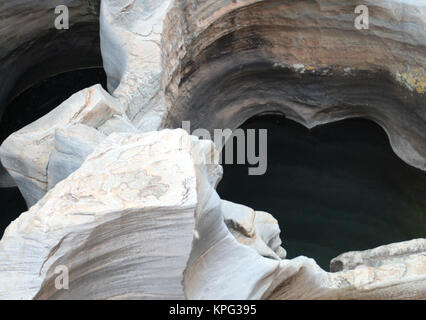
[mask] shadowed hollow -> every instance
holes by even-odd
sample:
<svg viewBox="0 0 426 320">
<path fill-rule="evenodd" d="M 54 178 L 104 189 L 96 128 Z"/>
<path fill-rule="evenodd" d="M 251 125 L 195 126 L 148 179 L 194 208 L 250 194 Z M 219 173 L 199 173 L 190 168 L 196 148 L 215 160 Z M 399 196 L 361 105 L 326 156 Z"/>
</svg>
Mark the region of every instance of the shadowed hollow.
<svg viewBox="0 0 426 320">
<path fill-rule="evenodd" d="M 367 120 L 357 119 L 346 120 L 321 126 L 310 130 L 295 122 L 278 115 L 265 115 L 251 118 L 240 127 L 244 129 L 268 129 L 268 168 L 266 174 L 261 176 L 248 176 L 248 165 L 224 165 L 224 177 L 218 187 L 219 194 L 222 198 L 247 205 L 255 209 L 270 212 L 278 221 L 282 231 L 283 247 L 288 251 L 288 258 L 304 255 L 315 259 L 322 268 L 329 270 L 330 259 L 346 251 L 367 249 L 390 243 L 424 237 L 426 228 L 426 173 L 408 165 L 395 155 L 391 148 L 385 132 L 376 124 Z"/>
</svg>

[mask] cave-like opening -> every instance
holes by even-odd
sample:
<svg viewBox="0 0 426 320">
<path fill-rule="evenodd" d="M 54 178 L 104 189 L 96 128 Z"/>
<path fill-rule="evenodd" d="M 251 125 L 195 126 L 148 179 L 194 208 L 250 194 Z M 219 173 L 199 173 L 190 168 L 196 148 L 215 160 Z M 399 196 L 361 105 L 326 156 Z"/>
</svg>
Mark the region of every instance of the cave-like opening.
<svg viewBox="0 0 426 320">
<path fill-rule="evenodd" d="M 316 127 L 310 130 L 303 126 L 280 115 L 260 115 L 249 119 L 241 127 L 245 132 L 249 129 L 267 129 L 268 147 L 267 157 L 268 167 L 264 175 L 248 175 L 248 165 L 224 164 L 224 177 L 218 187 L 218 192 L 221 198 L 250 206 L 254 209 L 270 212 L 278 221 L 282 232 L 283 245 L 288 253 L 288 258 L 304 255 L 315 259 L 321 267 L 328 270 L 331 259 L 343 252 L 368 249 L 390 243 L 425 237 L 426 223 L 426 172 L 407 165 L 394 153 L 384 130 L 370 120 L 356 119 L 345 120 Z"/>
</svg>

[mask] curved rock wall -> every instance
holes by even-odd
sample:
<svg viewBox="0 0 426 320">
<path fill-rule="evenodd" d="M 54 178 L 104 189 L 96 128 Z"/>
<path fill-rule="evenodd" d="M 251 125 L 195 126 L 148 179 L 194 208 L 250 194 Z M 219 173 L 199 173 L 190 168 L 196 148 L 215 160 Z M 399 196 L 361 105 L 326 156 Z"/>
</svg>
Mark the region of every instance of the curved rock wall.
<svg viewBox="0 0 426 320">
<path fill-rule="evenodd" d="M 83 0 L 79 1 L 71 0 L 17 0 L 15 1 L 1 1 L 0 6 L 0 36 L 2 43 L 0 47 L 0 92 L 0 118 L 8 101 L 33 84 L 56 74 L 80 68 L 102 66 L 99 47 L 99 0 Z M 69 8 L 70 20 L 70 30 L 56 30 L 54 23 L 57 16 L 54 11 L 57 5 L 65 5 Z"/>
<path fill-rule="evenodd" d="M 0 120 L 8 105 L 14 98 L 31 86 L 57 74 L 82 68 L 103 66 L 100 52 L 99 27 L 99 0 L 83 0 L 79 1 L 71 0 L 17 0 L 15 1 L 1 1 L 0 6 L 0 37 L 1 41 L 0 50 L 0 107 Z M 70 30 L 59 30 L 55 29 L 54 23 L 57 16 L 54 11 L 57 5 L 67 5 L 70 13 Z M 7 186 L 15 185 L 6 178 L 4 169 L 0 164 L 0 184 Z"/>
<path fill-rule="evenodd" d="M 417 168 L 425 169 L 426 159 L 425 137 L 426 115 L 425 97 L 426 39 L 423 31 L 425 27 L 426 2 L 407 3 L 402 1 L 366 1 L 370 14 L 369 30 L 357 30 L 354 26 L 355 15 L 353 1 L 319 1 L 244 1 L 236 3 L 232 1 L 164 1 L 155 5 L 146 5 L 142 2 L 104 1 L 102 5 L 101 28 L 104 61 L 113 94 L 127 106 L 127 114 L 137 127 L 147 131 L 164 127 L 179 127 L 182 120 L 190 120 L 195 127 L 209 128 L 236 127 L 255 114 L 263 112 L 282 112 L 291 118 L 309 127 L 350 117 L 364 117 L 374 120 L 386 130 L 396 153 L 404 160 Z M 142 11 L 144 15 L 133 16 Z M 120 52 L 120 61 L 115 57 Z"/>
</svg>

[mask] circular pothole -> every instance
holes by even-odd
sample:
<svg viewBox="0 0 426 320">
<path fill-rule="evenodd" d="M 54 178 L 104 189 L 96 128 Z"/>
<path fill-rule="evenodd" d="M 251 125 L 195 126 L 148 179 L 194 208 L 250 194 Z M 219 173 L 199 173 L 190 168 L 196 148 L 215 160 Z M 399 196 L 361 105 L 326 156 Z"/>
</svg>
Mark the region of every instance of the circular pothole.
<svg viewBox="0 0 426 320">
<path fill-rule="evenodd" d="M 251 118 L 240 127 L 246 132 L 250 129 L 267 129 L 267 172 L 263 175 L 248 175 L 248 165 L 224 164 L 224 177 L 218 187 L 218 192 L 221 198 L 250 206 L 254 209 L 269 212 L 277 219 L 282 231 L 281 238 L 290 258 L 302 255 L 315 259 L 321 267 L 328 271 L 331 259 L 344 252 L 356 250 L 364 250 L 391 243 L 425 237 L 426 223 L 426 172 L 409 166 L 394 154 L 384 130 L 371 121 L 360 119 L 345 120 L 317 127 L 311 130 L 283 116 L 275 115 L 264 115 Z"/>
</svg>

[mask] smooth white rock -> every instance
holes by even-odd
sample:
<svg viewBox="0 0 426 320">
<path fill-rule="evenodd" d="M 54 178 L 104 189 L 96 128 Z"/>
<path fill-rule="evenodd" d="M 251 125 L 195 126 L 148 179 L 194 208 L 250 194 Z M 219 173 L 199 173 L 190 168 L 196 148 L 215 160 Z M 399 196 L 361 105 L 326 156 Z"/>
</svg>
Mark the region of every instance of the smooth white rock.
<svg viewBox="0 0 426 320">
<path fill-rule="evenodd" d="M 35 204 L 50 189 L 59 181 L 65 177 L 79 166 L 85 158 L 101 140 L 101 136 L 106 136 L 113 132 L 137 132 L 125 115 L 123 108 L 117 100 L 111 97 L 99 84 L 76 93 L 53 110 L 41 118 L 9 136 L 2 144 L 0 150 L 0 156 L 3 165 L 16 182 L 29 207 Z M 48 165 L 52 159 L 52 166 Z"/>
</svg>

